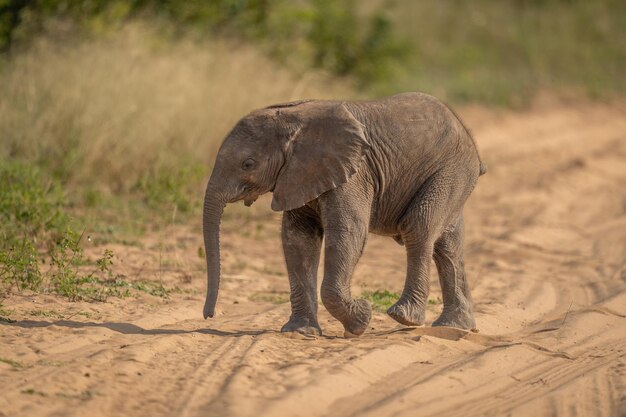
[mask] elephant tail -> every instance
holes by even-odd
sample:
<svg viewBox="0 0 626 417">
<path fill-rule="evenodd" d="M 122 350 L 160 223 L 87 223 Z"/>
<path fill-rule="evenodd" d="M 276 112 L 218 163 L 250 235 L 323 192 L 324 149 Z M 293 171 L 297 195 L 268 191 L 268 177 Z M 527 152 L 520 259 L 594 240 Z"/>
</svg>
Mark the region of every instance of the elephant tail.
<svg viewBox="0 0 626 417">
<path fill-rule="evenodd" d="M 480 160 L 479 176 L 481 176 L 487 173 L 487 165 L 481 161 Z"/>
</svg>

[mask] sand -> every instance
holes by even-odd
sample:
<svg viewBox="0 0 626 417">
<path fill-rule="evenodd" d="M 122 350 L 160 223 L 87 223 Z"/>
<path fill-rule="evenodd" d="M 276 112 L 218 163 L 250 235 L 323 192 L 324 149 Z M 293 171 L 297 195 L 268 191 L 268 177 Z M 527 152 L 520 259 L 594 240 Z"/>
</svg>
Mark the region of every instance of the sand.
<svg viewBox="0 0 626 417">
<path fill-rule="evenodd" d="M 71 303 L 52 295 L 14 294 L 2 302 L 15 323 L 0 322 L 0 416 L 377 416 L 626 416 L 626 110 L 625 105 L 547 101 L 523 112 L 459 109 L 473 131 L 490 172 L 482 177 L 466 208 L 466 266 L 474 297 L 478 333 L 429 326 L 441 310 L 441 304 L 429 304 L 426 327 L 404 328 L 382 313 L 374 313 L 370 329 L 359 339 L 343 339 L 343 328 L 320 305 L 321 338 L 278 333 L 289 314 L 288 285 L 279 240 L 279 215 L 270 212 L 268 198 L 262 198 L 249 210 L 239 206 L 229 209 L 222 240 L 224 273 L 216 318 L 203 321 L 204 264 L 197 251 L 201 244 L 199 222 L 185 226 L 163 225 L 133 246 L 107 245 L 116 252 L 115 269 L 129 280 L 152 279 L 183 290 L 164 299 L 148 295 L 99 303 Z M 381 288 L 401 291 L 405 268 L 405 251 L 392 240 L 372 235 L 353 279 L 353 293 Z M 433 267 L 430 297 L 434 300 L 441 294 Z M 103 247 L 90 247 L 87 252 L 96 256 Z"/>
</svg>

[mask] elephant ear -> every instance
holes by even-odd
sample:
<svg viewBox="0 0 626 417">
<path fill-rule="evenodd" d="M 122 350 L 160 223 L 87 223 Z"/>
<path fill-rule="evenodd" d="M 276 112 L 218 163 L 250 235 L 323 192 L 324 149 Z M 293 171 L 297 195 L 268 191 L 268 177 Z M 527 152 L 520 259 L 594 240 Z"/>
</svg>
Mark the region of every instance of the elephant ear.
<svg viewBox="0 0 626 417">
<path fill-rule="evenodd" d="M 272 209 L 276 211 L 292 210 L 306 204 L 325 192 L 333 189 L 346 182 L 359 168 L 370 146 L 365 136 L 361 123 L 340 103 L 317 102 L 296 107 L 293 111 L 284 111 L 276 116 L 284 119 L 281 124 L 286 124 L 291 133 L 284 146 L 286 161 L 278 176 L 273 192 Z"/>
</svg>

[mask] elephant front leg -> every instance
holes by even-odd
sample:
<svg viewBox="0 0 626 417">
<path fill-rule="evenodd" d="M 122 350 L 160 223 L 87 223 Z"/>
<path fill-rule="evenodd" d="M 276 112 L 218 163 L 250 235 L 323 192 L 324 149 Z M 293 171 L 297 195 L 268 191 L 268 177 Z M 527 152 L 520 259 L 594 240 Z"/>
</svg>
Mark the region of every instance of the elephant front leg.
<svg viewBox="0 0 626 417">
<path fill-rule="evenodd" d="M 294 331 L 305 334 L 314 334 L 321 335 L 321 329 L 317 320 L 317 271 L 319 263 L 323 233 L 319 218 L 314 211 L 305 206 L 299 209 L 284 212 L 282 223 L 282 243 L 288 272 L 290 288 L 291 314 L 289 321 L 282 327 L 281 332 L 287 332 Z"/>
<path fill-rule="evenodd" d="M 355 267 L 363 251 L 367 234 L 367 229 L 364 225 L 352 224 L 338 227 L 332 226 L 325 228 L 326 238 L 325 253 L 324 278 L 321 289 L 321 295 L 322 301 L 329 313 L 343 324 L 345 331 L 344 336 L 349 337 L 358 336 L 364 333 L 371 319 L 371 306 L 365 299 L 352 299 L 350 288 L 350 280 Z"/>
</svg>

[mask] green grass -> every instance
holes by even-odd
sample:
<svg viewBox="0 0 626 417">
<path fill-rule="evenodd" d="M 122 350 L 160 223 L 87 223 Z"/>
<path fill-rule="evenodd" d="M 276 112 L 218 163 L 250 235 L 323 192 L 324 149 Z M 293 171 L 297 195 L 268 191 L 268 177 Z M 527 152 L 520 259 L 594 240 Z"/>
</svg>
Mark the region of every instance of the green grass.
<svg viewBox="0 0 626 417">
<path fill-rule="evenodd" d="M 11 323 L 16 321 L 12 319 L 11 320 L 10 315 L 14 313 L 14 310 L 6 309 L 4 307 L 2 303 L 0 301 L 0 322 Z"/>
<path fill-rule="evenodd" d="M 81 316 L 89 319 L 94 317 L 94 313 L 80 311 L 75 313 L 61 313 L 57 311 L 48 310 L 42 309 L 36 309 L 28 311 L 24 313 L 32 317 L 40 317 L 47 318 L 65 320 L 77 316 Z"/>
<path fill-rule="evenodd" d="M 56 360 L 40 360 L 36 363 L 39 365 L 47 366 L 60 367 L 65 365 L 69 362 L 60 361 Z"/>
<path fill-rule="evenodd" d="M 361 297 L 367 300 L 371 303 L 374 310 L 378 312 L 385 313 L 401 296 L 397 293 L 391 292 L 385 289 L 381 290 L 377 290 L 373 291 L 367 290 L 362 293 Z M 430 297 L 427 301 L 428 305 L 438 305 L 442 303 L 442 301 L 439 297 L 435 298 Z"/>
<path fill-rule="evenodd" d="M 363 292 L 361 296 L 372 304 L 372 308 L 376 311 L 381 312 L 386 312 L 388 308 L 392 306 L 399 298 L 399 294 L 384 289 L 384 290 L 369 291 L 369 290 Z"/>
<path fill-rule="evenodd" d="M 42 317 L 51 318 L 62 319 L 66 317 L 64 315 L 57 312 L 51 310 L 35 309 L 36 310 L 31 310 L 26 313 L 30 316 L 35 317 Z"/>
<path fill-rule="evenodd" d="M 199 195 L 192 193 L 192 187 L 201 182 L 206 172 L 206 167 L 197 162 L 192 164 L 182 164 L 177 168 L 168 170 L 156 168 L 142 175 L 138 180 L 136 188 L 149 208 L 158 209 L 161 207 L 170 207 L 182 215 L 188 214 L 194 209 L 198 210 L 200 207 L 200 200 Z"/>
<path fill-rule="evenodd" d="M 290 294 L 287 292 L 256 292 L 249 297 L 249 300 L 258 302 L 262 302 L 274 304 L 282 304 L 286 303 L 290 301 Z"/>
<path fill-rule="evenodd" d="M 179 291 L 179 288 L 171 289 L 167 288 L 162 285 L 162 283 L 153 281 L 148 281 L 144 280 L 144 281 L 135 282 L 131 284 L 131 287 L 139 291 L 141 291 L 153 296 L 164 298 L 168 297 L 170 293 Z"/>
<path fill-rule="evenodd" d="M 28 389 L 22 390 L 21 393 L 29 395 L 34 395 L 44 397 L 48 396 L 43 392 L 30 388 Z"/>
<path fill-rule="evenodd" d="M 75 399 L 85 401 L 90 399 L 93 398 L 94 394 L 93 392 L 89 390 L 85 390 L 77 394 L 72 394 L 60 392 L 55 394 L 55 396 L 60 398 Z"/>
<path fill-rule="evenodd" d="M 133 296 L 141 292 L 153 296 L 161 298 L 169 298 L 170 294 L 175 293 L 183 293 L 184 291 L 178 287 L 170 288 L 157 281 L 146 280 L 136 281 L 128 281 L 119 276 L 107 279 L 103 279 L 91 277 L 81 278 L 77 280 L 69 282 L 67 286 L 57 291 L 61 294 L 66 296 L 72 301 L 77 301 L 79 300 L 104 302 L 110 297 L 124 298 Z"/>
</svg>

